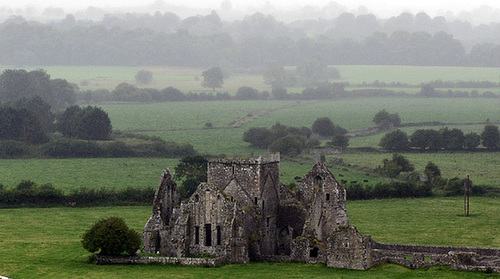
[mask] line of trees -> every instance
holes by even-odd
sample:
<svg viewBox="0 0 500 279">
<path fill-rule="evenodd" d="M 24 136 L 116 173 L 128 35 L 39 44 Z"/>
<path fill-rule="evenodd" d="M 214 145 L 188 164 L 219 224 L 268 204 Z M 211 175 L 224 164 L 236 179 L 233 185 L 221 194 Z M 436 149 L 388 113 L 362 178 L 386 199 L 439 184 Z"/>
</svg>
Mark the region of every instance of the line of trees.
<svg viewBox="0 0 500 279">
<path fill-rule="evenodd" d="M 11 188 L 7 188 L 0 184 L 0 207 L 32 207 L 63 206 L 80 207 L 91 206 L 114 205 L 128 205 L 135 204 L 139 205 L 148 204 L 153 200 L 155 189 L 151 188 L 146 188 L 128 187 L 120 190 L 103 188 L 97 189 L 81 188 L 75 189 L 68 193 L 66 193 L 50 184 L 39 185 L 33 181 L 29 180 L 23 180 L 17 185 Z"/>
<path fill-rule="evenodd" d="M 478 43 L 467 53 L 463 44 L 447 32 L 420 32 L 393 30 L 386 32 L 378 32 L 374 31 L 365 37 L 354 40 L 347 38 L 335 38 L 334 32 L 315 37 L 290 32 L 280 23 L 261 14 L 250 16 L 250 22 L 236 32 L 222 28 L 220 19 L 203 26 L 198 25 L 203 31 L 194 32 L 189 28 L 170 31 L 155 31 L 144 28 L 128 30 L 120 26 L 105 27 L 101 25 L 81 26 L 62 30 L 42 24 L 23 21 L 11 21 L 0 25 L 0 59 L 4 64 L 25 65 L 158 65 L 200 67 L 206 68 L 215 65 L 231 65 L 238 68 L 264 68 L 270 61 L 274 61 L 279 65 L 299 65 L 314 58 L 329 65 L 358 65 L 362 64 L 379 65 L 473 66 L 500 67 L 500 59 L 497 54 L 499 45 L 490 43 Z M 208 26 L 219 26 L 216 32 Z M 200 17 L 194 21 L 204 19 Z"/>
<path fill-rule="evenodd" d="M 462 130 L 456 128 L 452 129 L 446 127 L 439 130 L 427 129 L 421 129 L 415 130 L 410 137 L 404 132 L 398 129 L 387 133 L 380 140 L 379 145 L 385 149 L 401 151 L 408 150 L 411 148 L 416 148 L 423 151 L 432 150 L 474 150 L 481 144 L 489 150 L 498 150 L 500 147 L 500 134 L 497 126 L 493 125 L 486 125 L 480 135 L 474 132 L 464 134 Z"/>
</svg>

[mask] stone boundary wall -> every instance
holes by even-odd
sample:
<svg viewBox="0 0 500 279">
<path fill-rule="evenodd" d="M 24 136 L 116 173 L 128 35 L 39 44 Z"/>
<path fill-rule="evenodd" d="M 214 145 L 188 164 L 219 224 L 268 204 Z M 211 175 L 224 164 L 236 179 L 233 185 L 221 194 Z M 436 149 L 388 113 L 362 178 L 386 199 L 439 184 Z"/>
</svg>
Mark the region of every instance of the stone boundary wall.
<svg viewBox="0 0 500 279">
<path fill-rule="evenodd" d="M 500 249 L 463 247 L 443 246 L 430 246 L 380 243 L 373 240 L 372 245 L 372 264 L 374 266 L 386 263 L 394 263 L 413 268 L 420 268 L 441 265 L 448 265 L 454 270 L 485 271 L 500 272 Z"/>
<path fill-rule="evenodd" d="M 213 267 L 221 265 L 225 261 L 221 258 L 198 258 L 176 257 L 167 257 L 145 256 L 108 256 L 96 255 L 95 258 L 96 264 L 106 265 L 111 264 L 154 264 L 152 263 L 163 264 L 165 265 L 170 264 L 174 265 L 176 264 L 190 266 L 206 266 Z"/>
</svg>

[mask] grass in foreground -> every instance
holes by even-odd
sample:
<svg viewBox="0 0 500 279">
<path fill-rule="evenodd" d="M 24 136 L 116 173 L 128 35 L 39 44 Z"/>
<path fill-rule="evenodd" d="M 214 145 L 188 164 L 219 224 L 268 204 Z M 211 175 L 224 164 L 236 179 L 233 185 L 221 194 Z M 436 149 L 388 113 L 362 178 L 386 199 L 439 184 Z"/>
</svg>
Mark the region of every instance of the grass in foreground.
<svg viewBox="0 0 500 279">
<path fill-rule="evenodd" d="M 181 278 L 339 278 L 347 277 L 370 278 L 498 278 L 498 275 L 466 272 L 452 272 L 446 267 L 437 267 L 428 269 L 412 270 L 394 265 L 384 265 L 368 271 L 353 271 L 330 269 L 321 265 L 265 263 L 254 263 L 247 265 L 229 265 L 218 268 L 207 268 L 149 265 L 135 266 L 127 265 L 99 266 L 88 264 L 85 259 L 91 254 L 84 250 L 80 242 L 81 236 L 97 219 L 113 216 L 121 216 L 132 229 L 141 231 L 151 213 L 151 206 L 133 207 L 59 208 L 37 209 L 0 209 L 0 274 L 13 278 Z M 500 199 L 473 198 L 471 205 L 472 217 L 462 217 L 462 198 L 431 198 L 429 199 L 405 199 L 362 201 L 348 202 L 348 213 L 352 224 L 358 227 L 359 231 L 364 234 L 371 234 L 375 240 L 385 242 L 440 245 L 472 246 L 500 248 L 500 215 L 498 211 Z"/>
</svg>

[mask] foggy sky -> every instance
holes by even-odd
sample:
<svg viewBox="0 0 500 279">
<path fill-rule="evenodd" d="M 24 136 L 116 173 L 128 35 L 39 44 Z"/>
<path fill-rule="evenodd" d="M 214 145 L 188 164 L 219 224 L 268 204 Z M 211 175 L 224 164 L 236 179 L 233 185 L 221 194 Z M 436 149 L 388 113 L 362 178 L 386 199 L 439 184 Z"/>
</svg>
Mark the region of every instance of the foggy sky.
<svg viewBox="0 0 500 279">
<path fill-rule="evenodd" d="M 333 0 L 255 0 L 251 1 L 243 0 L 126 0 L 81 0 L 77 1 L 57 0 L 0 0 L 0 14 L 19 14 L 25 16 L 30 13 L 35 14 L 42 14 L 45 8 L 60 8 L 66 13 L 72 13 L 90 6 L 113 10 L 127 11 L 127 8 L 149 6 L 153 9 L 157 7 L 187 6 L 201 10 L 223 10 L 228 14 L 247 14 L 259 11 L 268 14 L 279 14 L 280 12 L 297 10 L 308 6 L 318 9 L 326 7 L 343 12 L 351 12 L 360 14 L 373 13 L 379 17 L 387 17 L 396 16 L 404 12 L 410 12 L 414 14 L 424 12 L 432 16 L 446 16 L 450 17 L 459 16 L 471 21 L 494 21 L 500 12 L 500 1 L 494 0 L 465 1 L 447 0 Z M 139 10 L 129 9 L 130 12 L 148 10 Z M 28 7 L 36 8 L 26 12 Z M 476 16 L 475 20 L 469 17 Z"/>
</svg>

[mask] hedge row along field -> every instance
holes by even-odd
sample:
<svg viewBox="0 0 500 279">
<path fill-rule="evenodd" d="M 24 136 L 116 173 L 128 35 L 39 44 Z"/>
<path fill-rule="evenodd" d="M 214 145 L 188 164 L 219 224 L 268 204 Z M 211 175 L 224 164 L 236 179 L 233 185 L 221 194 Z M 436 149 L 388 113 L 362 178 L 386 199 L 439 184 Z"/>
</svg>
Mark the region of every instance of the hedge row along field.
<svg viewBox="0 0 500 279">
<path fill-rule="evenodd" d="M 106 266 L 92 265 L 87 262 L 88 252 L 84 250 L 80 242 L 82 234 L 100 219 L 112 216 L 122 216 L 129 227 L 140 232 L 151 213 L 151 206 L 135 207 L 56 208 L 36 209 L 2 209 L 0 216 L 0 274 L 12 278 L 168 278 L 316 278 L 337 278 L 344 277 L 367 278 L 484 278 L 484 274 L 468 272 L 452 272 L 447 268 L 440 267 L 418 270 L 412 270 L 394 265 L 384 265 L 368 271 L 352 271 L 331 269 L 321 265 L 264 263 L 254 263 L 247 265 L 229 265 L 218 268 L 207 268 L 149 265 L 138 266 L 126 265 Z M 356 225 L 361 233 L 372 235 L 376 241 L 415 244 L 491 247 L 499 248 L 500 244 L 500 215 L 496 213 L 500 203 L 499 199 L 471 198 L 471 217 L 463 217 L 463 200 L 459 198 L 429 198 L 427 199 L 409 199 L 379 200 L 348 202 L 347 206 L 351 225 Z"/>
</svg>

